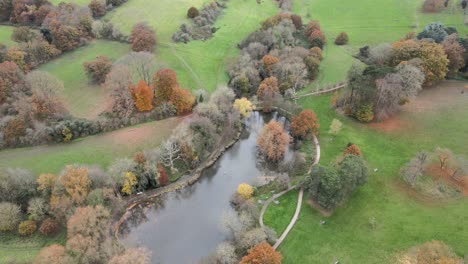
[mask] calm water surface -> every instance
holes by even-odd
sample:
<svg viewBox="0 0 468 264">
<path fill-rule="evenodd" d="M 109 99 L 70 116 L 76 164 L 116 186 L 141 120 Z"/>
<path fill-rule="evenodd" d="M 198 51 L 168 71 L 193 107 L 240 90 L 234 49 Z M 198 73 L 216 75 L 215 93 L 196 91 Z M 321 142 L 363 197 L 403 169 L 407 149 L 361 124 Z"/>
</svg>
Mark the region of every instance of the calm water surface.
<svg viewBox="0 0 468 264">
<path fill-rule="evenodd" d="M 130 227 L 130 232 L 123 242 L 130 246 L 143 246 L 152 251 L 152 263 L 174 264 L 197 263 L 201 258 L 210 254 L 220 242 L 227 239 L 219 227 L 220 219 L 224 211 L 231 210 L 229 203 L 230 198 L 239 184 L 244 182 L 251 183 L 256 177 L 264 175 L 262 167 L 257 160 L 256 138 L 263 125 L 272 118 L 278 119 L 284 123 L 284 118 L 278 118 L 275 114 L 268 116 L 264 116 L 255 111 L 246 122 L 246 128 L 240 140 L 230 149 L 209 169 L 205 170 L 199 181 L 193 185 L 179 192 L 170 194 L 159 204 L 154 206 L 145 214 L 143 223 Z"/>
</svg>

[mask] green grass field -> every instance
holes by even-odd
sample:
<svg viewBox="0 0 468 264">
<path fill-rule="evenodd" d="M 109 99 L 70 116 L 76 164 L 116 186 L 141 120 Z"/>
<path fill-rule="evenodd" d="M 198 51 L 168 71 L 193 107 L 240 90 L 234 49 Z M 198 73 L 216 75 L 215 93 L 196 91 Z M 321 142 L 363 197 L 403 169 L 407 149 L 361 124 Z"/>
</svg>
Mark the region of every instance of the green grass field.
<svg viewBox="0 0 468 264">
<path fill-rule="evenodd" d="M 53 173 L 58 173 L 65 165 L 77 163 L 84 164 L 96 164 L 106 168 L 111 162 L 120 157 L 125 157 L 133 155 L 136 151 L 147 149 L 158 146 L 160 142 L 170 136 L 172 131 L 183 118 L 171 118 L 165 120 L 157 121 L 126 128 L 116 131 L 75 140 L 70 143 L 64 144 L 56 144 L 48 146 L 41 146 L 13 149 L 0 151 L 0 168 L 15 167 L 27 168 L 37 174 L 50 172 Z"/>
<path fill-rule="evenodd" d="M 6 45 L 7 47 L 11 46 L 16 43 L 15 42 L 11 40 L 11 35 L 13 31 L 14 27 L 8 26 L 0 25 L 0 43 Z"/>
<path fill-rule="evenodd" d="M 127 53 L 129 49 L 128 45 L 116 42 L 98 40 L 92 42 L 88 45 L 66 53 L 46 64 L 39 67 L 38 70 L 47 71 L 59 79 L 64 82 L 65 91 L 63 95 L 65 104 L 70 113 L 78 117 L 91 118 L 95 117 L 104 110 L 106 98 L 106 93 L 105 89 L 97 85 L 91 84 L 83 69 L 83 63 L 94 59 L 99 55 L 103 55 L 108 57 L 114 61 Z"/>
<path fill-rule="evenodd" d="M 294 228 L 279 249 L 285 258 L 283 263 L 331 263 L 338 260 L 342 263 L 394 263 L 395 254 L 415 245 L 434 239 L 441 240 L 451 246 L 461 256 L 467 253 L 468 237 L 468 230 L 466 225 L 468 206 L 466 198 L 448 202 L 421 202 L 399 188 L 398 170 L 420 150 L 430 151 L 440 146 L 452 149 L 454 152 L 468 157 L 466 145 L 468 141 L 468 123 L 461 120 L 468 120 L 468 96 L 460 96 L 460 88 L 467 83 L 447 82 L 441 87 L 425 91 L 420 95 L 420 99 L 411 104 L 399 115 L 400 129 L 384 132 L 380 130 L 337 115 L 330 107 L 330 96 L 310 97 L 302 100 L 301 104 L 306 108 L 313 109 L 320 119 L 320 140 L 322 151 L 321 164 L 330 164 L 343 150 L 349 142 L 356 143 L 361 149 L 370 169 L 378 168 L 378 172 L 370 174 L 368 184 L 357 191 L 343 207 L 337 209 L 331 217 L 325 218 L 307 204 L 303 203 L 301 214 Z M 270 225 L 280 234 L 290 220 L 296 204 L 294 198 L 286 196 L 288 208 L 271 206 L 265 215 L 265 224 Z M 343 121 L 344 128 L 335 138 L 327 133 L 333 117 Z M 375 229 L 371 228 L 370 221 L 374 217 L 376 222 Z M 318 223 L 325 219 L 327 223 L 322 226 Z"/>
</svg>

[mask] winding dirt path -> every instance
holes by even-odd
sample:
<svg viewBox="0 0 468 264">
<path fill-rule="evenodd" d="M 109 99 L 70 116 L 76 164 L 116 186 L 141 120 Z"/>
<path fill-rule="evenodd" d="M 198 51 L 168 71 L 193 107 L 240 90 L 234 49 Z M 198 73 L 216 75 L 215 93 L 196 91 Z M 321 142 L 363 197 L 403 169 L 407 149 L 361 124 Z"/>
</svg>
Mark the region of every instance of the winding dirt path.
<svg viewBox="0 0 468 264">
<path fill-rule="evenodd" d="M 277 249 L 281 244 L 294 226 L 299 216 L 302 207 L 302 203 L 304 191 L 302 187 L 299 192 L 297 206 L 294 214 L 290 222 L 286 228 L 273 246 L 274 249 Z M 295 185 L 288 189 L 273 196 L 266 201 L 262 207 L 259 219 L 260 226 L 263 228 L 265 226 L 263 221 L 263 217 L 266 210 L 271 203 L 271 202 L 292 190 L 296 189 L 299 186 Z M 316 136 L 314 135 L 313 139 L 316 151 L 316 155 L 314 163 L 310 167 L 307 174 L 310 174 L 313 166 L 319 163 L 320 159 L 320 155 L 321 151 L 319 142 Z"/>
</svg>

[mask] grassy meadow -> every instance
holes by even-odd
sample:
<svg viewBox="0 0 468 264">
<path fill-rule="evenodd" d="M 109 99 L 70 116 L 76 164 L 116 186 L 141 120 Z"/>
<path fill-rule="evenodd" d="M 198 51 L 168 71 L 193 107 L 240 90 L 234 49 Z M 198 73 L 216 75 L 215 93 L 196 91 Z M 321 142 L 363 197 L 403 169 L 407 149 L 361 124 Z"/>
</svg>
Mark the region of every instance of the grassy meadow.
<svg viewBox="0 0 468 264">
<path fill-rule="evenodd" d="M 8 47 L 9 47 L 16 43 L 12 40 L 11 39 L 11 35 L 13 31 L 14 27 L 2 25 L 0 25 L 0 43 L 5 45 Z"/>
<path fill-rule="evenodd" d="M 345 205 L 337 209 L 331 217 L 326 218 L 304 201 L 300 217 L 294 228 L 279 249 L 285 258 L 283 263 L 331 263 L 338 260 L 343 263 L 394 263 L 396 253 L 404 251 L 408 248 L 434 239 L 443 241 L 449 245 L 461 256 L 468 253 L 468 230 L 466 225 L 468 206 L 465 198 L 458 200 L 442 202 L 423 199 L 402 188 L 398 173 L 400 168 L 419 151 L 431 151 L 438 147 L 448 148 L 458 154 L 468 157 L 466 145 L 468 141 L 468 123 L 460 120 L 468 120 L 468 96 L 460 96 L 460 91 L 466 83 L 458 82 L 445 82 L 439 86 L 423 91 L 419 98 L 405 107 L 398 116 L 397 125 L 391 124 L 365 125 L 336 114 L 330 107 L 331 96 L 311 97 L 300 100 L 302 105 L 316 112 L 320 120 L 320 140 L 322 152 L 321 164 L 326 165 L 332 163 L 350 141 L 357 144 L 361 149 L 371 171 L 366 185 L 357 191 Z M 272 226 L 279 234 L 287 226 L 296 206 L 297 192 L 284 197 L 279 206 L 270 206 L 265 215 L 265 224 Z M 343 122 L 343 130 L 336 136 L 330 136 L 327 131 L 334 117 Z M 319 225 L 321 220 L 327 220 L 325 225 Z"/>
</svg>

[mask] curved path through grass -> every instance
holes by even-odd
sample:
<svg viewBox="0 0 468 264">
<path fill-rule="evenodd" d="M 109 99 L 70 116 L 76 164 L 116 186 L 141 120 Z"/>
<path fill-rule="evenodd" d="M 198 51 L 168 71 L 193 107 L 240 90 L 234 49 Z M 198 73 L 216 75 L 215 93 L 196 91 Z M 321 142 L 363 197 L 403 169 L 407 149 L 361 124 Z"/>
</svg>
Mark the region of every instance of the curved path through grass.
<svg viewBox="0 0 468 264">
<path fill-rule="evenodd" d="M 272 248 L 277 249 L 287 236 L 294 226 L 299 216 L 301 210 L 304 191 L 302 187 L 299 192 L 297 206 L 294 214 L 290 222 L 285 230 L 280 237 L 276 242 Z M 260 226 L 263 228 L 264 226 L 263 220 L 263 216 L 266 210 L 271 203 L 273 201 L 292 190 L 296 189 L 299 186 L 295 185 L 286 190 L 277 194 L 273 196 L 265 202 L 262 208 L 259 219 Z M 316 152 L 315 160 L 308 170 L 307 174 L 310 174 L 313 166 L 319 163 L 320 159 L 320 145 L 318 140 L 316 136 L 314 135 L 313 139 Z"/>
</svg>

